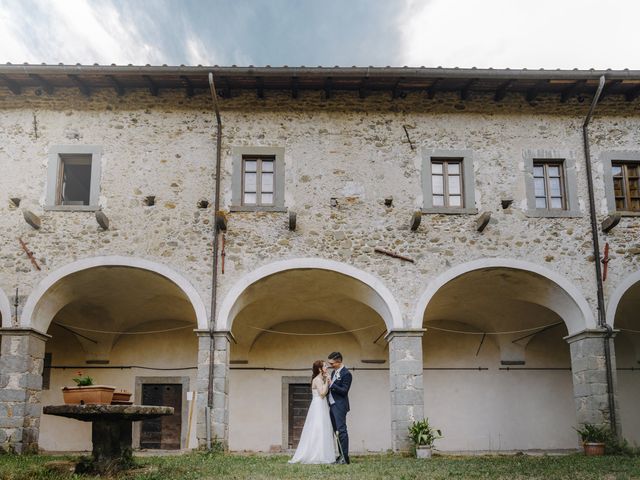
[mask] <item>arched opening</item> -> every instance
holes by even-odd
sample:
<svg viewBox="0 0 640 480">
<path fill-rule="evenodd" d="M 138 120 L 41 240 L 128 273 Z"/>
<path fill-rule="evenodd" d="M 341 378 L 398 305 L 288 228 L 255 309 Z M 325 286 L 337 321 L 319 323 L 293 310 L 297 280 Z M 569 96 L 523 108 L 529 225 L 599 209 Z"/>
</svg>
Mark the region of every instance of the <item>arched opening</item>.
<svg viewBox="0 0 640 480">
<path fill-rule="evenodd" d="M 52 336 L 46 343 L 42 399 L 43 405 L 63 403 L 61 387 L 72 386 L 78 371 L 93 378 L 96 384 L 110 385 L 132 392 L 135 403 L 170 405 L 176 409 L 174 416 L 139 424 L 134 427 L 134 446 L 153 449 L 177 449 L 195 446 L 195 423 L 189 428 L 190 392 L 195 389 L 197 368 L 198 342 L 193 330 L 198 328 L 198 314 L 204 307 L 198 297 L 184 279 L 173 273 L 166 275 L 167 269 L 148 262 L 106 257 L 102 260 L 93 259 L 76 263 L 51 274 L 28 299 L 22 321 Z M 45 415 L 41 417 L 39 446 L 48 451 L 76 451 L 91 449 L 91 432 L 89 424 Z M 131 264 L 141 262 L 144 267 Z"/>
<path fill-rule="evenodd" d="M 618 332 L 615 338 L 615 352 L 617 369 L 618 397 L 622 426 L 623 436 L 632 443 L 640 444 L 640 415 L 637 407 L 640 394 L 640 271 L 624 280 L 614 292 L 609 302 L 607 314 L 608 321 Z"/>
<path fill-rule="evenodd" d="M 229 383 L 229 446 L 231 450 L 270 451 L 295 449 L 306 413 L 312 362 L 324 358 L 332 351 L 340 351 L 353 375 L 353 383 L 350 395 L 352 405 L 358 405 L 348 416 L 351 451 L 384 450 L 390 448 L 390 421 L 388 363 L 384 334 L 399 314 L 395 302 L 388 303 L 389 293 L 374 277 L 342 264 L 314 259 L 273 264 L 241 281 L 242 288 L 236 288 L 231 299 L 226 299 L 219 321 L 229 327 L 235 340 L 231 345 L 231 359 Z"/>
<path fill-rule="evenodd" d="M 577 439 L 574 429 L 576 419 L 573 390 L 570 349 L 564 338 L 567 334 L 583 330 L 586 322 L 580 305 L 584 299 L 574 297 L 542 271 L 535 271 L 520 262 L 495 260 L 491 263 L 475 262 L 445 274 L 430 286 L 421 320 L 426 332 L 423 338 L 425 401 L 425 415 L 446 434 L 438 445 L 444 450 L 467 451 L 560 450 L 577 448 Z"/>
</svg>

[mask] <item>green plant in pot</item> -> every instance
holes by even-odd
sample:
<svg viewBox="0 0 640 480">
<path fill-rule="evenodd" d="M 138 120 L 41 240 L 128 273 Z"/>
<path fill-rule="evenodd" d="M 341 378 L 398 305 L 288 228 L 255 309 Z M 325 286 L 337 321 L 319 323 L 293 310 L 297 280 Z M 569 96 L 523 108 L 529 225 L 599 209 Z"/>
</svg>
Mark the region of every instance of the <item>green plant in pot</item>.
<svg viewBox="0 0 640 480">
<path fill-rule="evenodd" d="M 435 428 L 430 425 L 428 420 L 426 417 L 425 419 L 413 422 L 409 429 L 409 437 L 415 448 L 417 458 L 429 458 L 432 456 L 435 440 L 442 438 L 442 434 L 441 430 Z"/>
<path fill-rule="evenodd" d="M 585 454 L 589 456 L 599 456 L 604 455 L 606 444 L 611 440 L 612 436 L 610 429 L 606 426 L 599 426 L 587 423 L 580 428 L 575 429 L 581 437 Z"/>
<path fill-rule="evenodd" d="M 82 405 L 95 404 L 110 404 L 116 387 L 103 385 L 95 385 L 93 378 L 88 375 L 83 375 L 82 371 L 78 371 L 75 378 L 71 378 L 77 386 L 71 387 L 62 387 L 63 399 L 66 404 L 78 404 Z"/>
</svg>

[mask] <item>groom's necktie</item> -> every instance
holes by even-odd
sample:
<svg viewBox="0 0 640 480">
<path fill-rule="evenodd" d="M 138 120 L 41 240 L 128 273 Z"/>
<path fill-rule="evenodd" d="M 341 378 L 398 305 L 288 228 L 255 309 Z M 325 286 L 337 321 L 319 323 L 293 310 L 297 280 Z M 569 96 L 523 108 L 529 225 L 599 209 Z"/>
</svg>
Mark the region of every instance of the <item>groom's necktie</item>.
<svg viewBox="0 0 640 480">
<path fill-rule="evenodd" d="M 335 401 L 332 395 L 331 390 L 329 390 L 328 398 L 329 400 L 329 404 L 331 405 L 335 404 Z M 336 371 L 334 370 L 332 373 L 331 377 L 331 381 L 330 385 L 332 384 L 334 380 L 336 375 Z"/>
</svg>

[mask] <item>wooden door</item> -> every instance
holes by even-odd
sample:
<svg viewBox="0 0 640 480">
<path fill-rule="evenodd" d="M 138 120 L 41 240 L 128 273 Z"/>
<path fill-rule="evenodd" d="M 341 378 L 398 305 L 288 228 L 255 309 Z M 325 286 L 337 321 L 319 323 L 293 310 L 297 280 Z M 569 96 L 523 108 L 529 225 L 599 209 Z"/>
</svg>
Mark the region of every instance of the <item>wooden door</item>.
<svg viewBox="0 0 640 480">
<path fill-rule="evenodd" d="M 142 384 L 142 405 L 167 406 L 174 408 L 174 414 L 170 416 L 164 416 L 159 418 L 141 421 L 140 447 L 148 449 L 180 449 L 181 445 L 182 415 L 182 384 Z"/>
<path fill-rule="evenodd" d="M 288 405 L 289 416 L 288 421 L 288 447 L 292 449 L 296 448 L 299 442 L 303 427 L 312 398 L 311 384 L 306 383 L 304 384 L 289 384 Z"/>
</svg>

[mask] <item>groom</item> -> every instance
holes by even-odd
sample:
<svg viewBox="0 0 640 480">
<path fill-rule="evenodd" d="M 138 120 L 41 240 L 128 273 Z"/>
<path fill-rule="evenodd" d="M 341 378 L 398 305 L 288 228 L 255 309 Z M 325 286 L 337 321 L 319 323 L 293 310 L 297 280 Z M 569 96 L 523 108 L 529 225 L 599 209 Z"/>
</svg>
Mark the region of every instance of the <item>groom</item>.
<svg viewBox="0 0 640 480">
<path fill-rule="evenodd" d="M 349 403 L 348 394 L 352 381 L 352 375 L 342 363 L 343 359 L 340 352 L 332 352 L 328 357 L 328 363 L 334 370 L 331 376 L 331 382 L 329 388 L 328 400 L 330 407 L 330 415 L 333 428 L 338 434 L 340 451 L 340 455 L 335 462 L 341 464 L 349 464 L 350 462 L 348 450 L 349 442 L 346 421 L 346 416 L 350 409 Z"/>
</svg>

